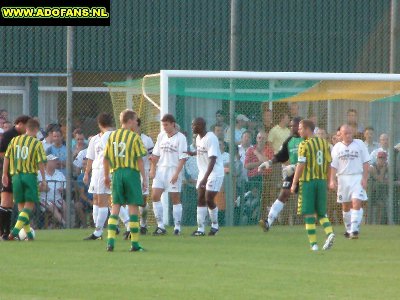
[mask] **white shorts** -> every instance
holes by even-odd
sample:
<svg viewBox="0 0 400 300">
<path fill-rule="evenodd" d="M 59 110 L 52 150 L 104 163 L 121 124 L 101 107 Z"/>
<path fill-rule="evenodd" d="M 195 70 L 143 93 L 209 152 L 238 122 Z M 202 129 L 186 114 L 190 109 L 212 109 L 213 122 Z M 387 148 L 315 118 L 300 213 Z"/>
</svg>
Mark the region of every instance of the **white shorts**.
<svg viewBox="0 0 400 300">
<path fill-rule="evenodd" d="M 206 186 L 206 190 L 208 191 L 219 192 L 222 186 L 224 179 L 223 175 L 222 177 L 210 178 L 208 178 Z M 199 176 L 197 182 L 196 187 L 198 190 L 200 182 L 200 181 L 204 178 Z"/>
<path fill-rule="evenodd" d="M 104 170 L 102 169 L 92 169 L 92 174 L 88 192 L 94 194 L 111 194 L 111 189 L 107 188 L 106 187 L 104 181 Z"/>
<path fill-rule="evenodd" d="M 149 195 L 149 171 L 147 170 L 145 170 L 145 178 L 147 185 L 146 183 L 147 188 L 146 190 L 142 190 L 142 195 Z M 143 179 L 141 175 L 141 182 L 143 185 Z"/>
<path fill-rule="evenodd" d="M 338 183 L 337 202 L 340 203 L 351 202 L 351 199 L 357 199 L 363 201 L 367 201 L 368 199 L 366 192 L 361 185 L 362 175 L 342 175 L 338 176 Z"/>
<path fill-rule="evenodd" d="M 178 179 L 174 184 L 170 182 L 176 170 L 176 167 L 160 167 L 162 168 L 157 168 L 155 177 L 153 180 L 152 186 L 153 190 L 155 188 L 162 189 L 166 192 L 181 192 L 182 182 L 182 171 Z"/>
</svg>

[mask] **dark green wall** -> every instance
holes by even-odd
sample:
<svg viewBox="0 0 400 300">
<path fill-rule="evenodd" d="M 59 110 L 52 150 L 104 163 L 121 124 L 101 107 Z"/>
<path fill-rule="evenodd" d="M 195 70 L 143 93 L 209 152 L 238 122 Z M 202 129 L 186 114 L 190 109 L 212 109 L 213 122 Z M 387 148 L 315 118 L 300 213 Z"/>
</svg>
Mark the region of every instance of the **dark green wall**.
<svg viewBox="0 0 400 300">
<path fill-rule="evenodd" d="M 389 58 L 389 30 L 390 0 L 302 0 L 239 0 L 240 9 L 239 22 L 239 70 L 276 71 L 387 72 Z M 75 70 L 85 72 L 153 73 L 163 69 L 229 69 L 230 7 L 230 0 L 138 0 L 130 1 L 114 0 L 112 4 L 111 27 L 76 27 Z M 0 72 L 60 72 L 65 70 L 66 29 L 62 27 L 0 27 Z"/>
</svg>

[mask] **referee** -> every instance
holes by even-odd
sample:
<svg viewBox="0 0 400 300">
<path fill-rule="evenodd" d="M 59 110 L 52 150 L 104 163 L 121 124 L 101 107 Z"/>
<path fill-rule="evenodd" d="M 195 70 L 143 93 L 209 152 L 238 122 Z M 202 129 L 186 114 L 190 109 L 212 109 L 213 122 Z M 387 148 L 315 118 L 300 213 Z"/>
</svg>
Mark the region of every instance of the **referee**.
<svg viewBox="0 0 400 300">
<path fill-rule="evenodd" d="M 298 157 L 298 161 L 291 189 L 291 193 L 295 193 L 298 183 L 300 183 L 299 187 L 298 212 L 304 216 L 305 224 L 310 244 L 311 250 L 318 251 L 316 232 L 316 220 L 315 215 L 317 216 L 320 223 L 324 228 L 327 238 L 322 250 L 328 250 L 333 246 L 335 235 L 326 213 L 327 209 L 327 182 L 329 170 L 329 165 L 331 158 L 329 147 L 327 141 L 318 137 L 314 137 L 313 133 L 315 128 L 314 123 L 310 120 L 301 120 L 299 126 L 299 134 L 305 140 L 299 144 Z"/>
<path fill-rule="evenodd" d="M 0 218 L 0 235 L 3 240 L 7 240 L 10 233 L 11 222 L 11 218 L 13 206 L 13 193 L 12 188 L 11 177 L 8 172 L 8 186 L 3 186 L 1 190 Z M 20 115 L 22 116 L 17 117 L 12 128 L 4 133 L 0 143 L 0 158 L 4 158 L 5 153 L 9 144 L 13 138 L 20 135 L 25 134 L 26 130 L 26 124 L 31 118 L 25 115 Z"/>
</svg>

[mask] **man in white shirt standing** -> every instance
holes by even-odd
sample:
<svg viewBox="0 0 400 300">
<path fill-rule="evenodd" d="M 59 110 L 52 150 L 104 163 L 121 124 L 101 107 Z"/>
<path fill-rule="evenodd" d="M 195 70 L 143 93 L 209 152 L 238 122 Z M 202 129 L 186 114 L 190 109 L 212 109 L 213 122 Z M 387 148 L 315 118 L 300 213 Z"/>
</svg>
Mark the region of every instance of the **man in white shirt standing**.
<svg viewBox="0 0 400 300">
<path fill-rule="evenodd" d="M 337 202 L 342 203 L 343 215 L 343 220 L 346 228 L 345 237 L 353 239 L 358 239 L 358 237 L 363 215 L 362 202 L 368 199 L 366 192 L 370 157 L 368 150 L 363 141 L 357 139 L 353 139 L 353 129 L 348 125 L 342 125 L 340 129 L 341 141 L 334 146 L 331 154 L 332 156 L 330 186 L 331 189 L 337 189 Z"/>
<path fill-rule="evenodd" d="M 216 235 L 219 229 L 218 218 L 218 208 L 215 203 L 214 198 L 220 190 L 223 183 L 224 175 L 224 168 L 218 140 L 214 133 L 206 131 L 206 121 L 202 118 L 196 118 L 192 123 L 192 129 L 194 134 L 197 134 L 196 143 L 197 153 L 189 152 L 190 155 L 197 155 L 197 162 L 199 173 L 196 187 L 198 192 L 197 220 L 198 224 L 198 229 L 192 233 L 192 236 L 205 236 L 205 221 L 207 214 L 207 206 L 211 222 L 211 228 L 208 234 L 210 236 Z"/>
<path fill-rule="evenodd" d="M 170 114 L 165 114 L 161 120 L 162 125 L 164 130 L 158 135 L 151 159 L 150 176 L 153 180 L 152 191 L 153 210 L 158 226 L 152 235 L 165 235 L 166 231 L 163 219 L 163 207 L 161 201 L 161 196 L 164 191 L 168 192 L 173 203 L 174 235 L 180 235 L 181 231 L 182 207 L 180 198 L 183 176 L 182 172 L 187 156 L 187 141 L 185 136 L 177 130 L 175 117 Z"/>
<path fill-rule="evenodd" d="M 56 169 L 58 161 L 58 157 L 51 155 L 47 155 L 47 162 L 45 172 L 45 178 L 44 180 L 39 171 L 38 176 L 38 181 L 42 182 L 43 180 L 47 182 L 46 188 L 40 190 L 41 206 L 42 213 L 46 211 L 50 212 L 58 223 L 63 227 L 65 227 L 65 222 L 66 204 L 63 198 L 63 194 L 65 186 L 66 179 L 62 172 Z"/>
<path fill-rule="evenodd" d="M 109 214 L 109 206 L 111 195 L 111 190 L 104 185 L 104 168 L 103 164 L 104 156 L 104 150 L 110 135 L 112 132 L 113 118 L 111 114 L 107 113 L 100 113 L 97 118 L 97 124 L 101 132 L 90 139 L 86 155 L 87 163 L 83 180 L 84 184 L 89 185 L 89 193 L 93 193 L 93 221 L 95 225 L 95 231 L 89 236 L 83 240 L 101 240 L 104 226 Z M 127 230 L 129 234 L 129 216 L 126 208 L 122 206 L 119 215 Z"/>
<path fill-rule="evenodd" d="M 145 174 L 145 178 L 142 178 L 142 181 L 145 180 L 147 184 L 146 185 L 147 189 L 142 191 L 143 197 L 144 203 L 143 201 L 143 206 L 139 206 L 140 218 L 140 234 L 145 235 L 147 234 L 147 220 L 148 210 L 147 197 L 149 194 L 149 180 L 150 166 L 150 162 L 149 158 L 153 151 L 154 145 L 153 140 L 147 135 L 141 132 L 141 120 L 139 117 L 137 120 L 138 123 L 137 132 L 140 136 L 142 140 L 143 144 L 147 151 L 146 156 L 142 157 L 144 166 Z"/>
</svg>

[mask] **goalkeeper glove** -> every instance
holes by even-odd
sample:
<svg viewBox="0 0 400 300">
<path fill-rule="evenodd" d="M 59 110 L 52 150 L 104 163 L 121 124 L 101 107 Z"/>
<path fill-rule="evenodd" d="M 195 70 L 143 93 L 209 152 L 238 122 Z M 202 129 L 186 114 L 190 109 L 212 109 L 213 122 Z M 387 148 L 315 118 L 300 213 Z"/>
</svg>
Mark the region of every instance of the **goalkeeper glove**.
<svg viewBox="0 0 400 300">
<path fill-rule="evenodd" d="M 258 172 L 261 172 L 264 168 L 267 169 L 271 168 L 272 166 L 272 162 L 273 161 L 269 160 L 267 161 L 266 161 L 261 164 L 260 165 L 258 168 Z"/>
<path fill-rule="evenodd" d="M 286 177 L 290 177 L 294 174 L 296 166 L 297 165 L 287 165 L 282 168 L 282 176 L 284 180 Z"/>
</svg>

